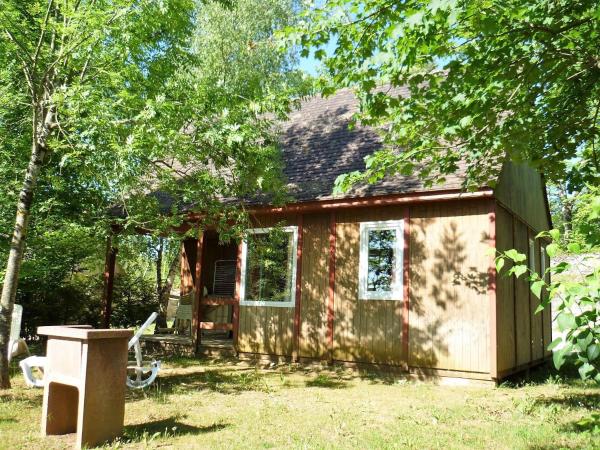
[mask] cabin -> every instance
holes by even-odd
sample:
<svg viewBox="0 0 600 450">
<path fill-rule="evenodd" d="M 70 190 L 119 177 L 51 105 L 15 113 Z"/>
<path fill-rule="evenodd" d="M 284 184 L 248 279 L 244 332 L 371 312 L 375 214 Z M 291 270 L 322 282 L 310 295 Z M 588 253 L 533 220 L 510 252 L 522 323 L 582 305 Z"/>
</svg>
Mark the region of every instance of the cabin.
<svg viewBox="0 0 600 450">
<path fill-rule="evenodd" d="M 280 207 L 257 203 L 251 208 L 253 226 L 245 242 L 221 244 L 216 232 L 207 230 L 184 243 L 181 255 L 181 298 L 189 299 L 192 332 L 187 335 L 147 336 L 146 345 L 159 345 L 195 355 L 228 350 L 241 358 L 307 362 L 324 361 L 360 366 L 373 365 L 426 377 L 452 377 L 496 382 L 511 374 L 540 364 L 552 354 L 546 349 L 551 341 L 551 310 L 535 314 L 539 300 L 529 292 L 528 280 L 497 276 L 490 246 L 500 250 L 515 248 L 527 255 L 530 267 L 542 271 L 550 264 L 543 243 L 535 239 L 536 234 L 552 227 L 543 177 L 529 167 L 505 163 L 495 188 L 484 187 L 472 193 L 463 191 L 464 167 L 436 187 L 425 187 L 417 177 L 396 175 L 372 185 L 358 186 L 345 195 L 332 195 L 334 180 L 341 174 L 364 168 L 364 158 L 382 145 L 377 131 L 365 126 L 347 127 L 357 105 L 352 92 L 343 90 L 328 98 L 315 97 L 304 102 L 282 127 L 281 138 L 285 176 L 294 201 Z"/>
</svg>

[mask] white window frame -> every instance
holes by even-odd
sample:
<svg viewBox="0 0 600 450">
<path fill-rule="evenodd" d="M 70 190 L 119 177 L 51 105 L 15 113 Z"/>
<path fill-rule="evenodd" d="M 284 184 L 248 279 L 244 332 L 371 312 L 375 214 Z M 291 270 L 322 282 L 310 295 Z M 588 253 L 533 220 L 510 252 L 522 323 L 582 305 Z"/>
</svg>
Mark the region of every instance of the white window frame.
<svg viewBox="0 0 600 450">
<path fill-rule="evenodd" d="M 404 296 L 403 288 L 404 286 L 404 220 L 389 220 L 385 221 L 360 222 L 360 243 L 359 266 L 359 300 L 383 300 L 402 301 Z M 395 280 L 390 291 L 386 292 L 378 292 L 368 291 L 368 232 L 377 230 L 394 230 L 396 234 L 396 242 L 394 247 L 395 265 L 393 269 L 394 279 Z"/>
<path fill-rule="evenodd" d="M 296 281 L 297 259 L 298 233 L 298 226 L 286 226 L 279 229 L 285 232 L 292 232 L 293 243 L 291 268 L 292 276 L 289 297 L 288 301 L 274 301 L 262 300 L 258 301 L 246 300 L 246 273 L 247 265 L 248 245 L 247 238 L 242 241 L 241 261 L 240 294 L 240 300 L 239 304 L 242 306 L 257 306 L 280 307 L 295 307 L 295 291 Z M 247 234 L 268 234 L 274 227 L 268 228 L 256 228 L 247 230 Z"/>
</svg>

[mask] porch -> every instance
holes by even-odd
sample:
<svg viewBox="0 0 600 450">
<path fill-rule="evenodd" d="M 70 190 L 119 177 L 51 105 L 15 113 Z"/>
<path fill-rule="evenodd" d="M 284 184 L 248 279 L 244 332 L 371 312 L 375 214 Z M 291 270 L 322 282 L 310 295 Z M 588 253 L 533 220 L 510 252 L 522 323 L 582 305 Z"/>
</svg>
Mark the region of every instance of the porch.
<svg viewBox="0 0 600 450">
<path fill-rule="evenodd" d="M 167 328 L 156 328 L 153 334 L 145 334 L 140 340 L 145 350 L 151 354 L 188 356 L 197 355 L 235 355 L 236 331 L 236 321 L 239 316 L 239 307 L 237 287 L 239 282 L 238 243 L 221 243 L 216 231 L 206 231 L 199 234 L 199 238 L 188 238 L 183 241 L 180 254 L 179 289 L 171 294 L 166 312 Z M 111 247 L 107 252 L 105 273 L 104 318 L 107 324 L 110 317 L 117 251 Z"/>
</svg>

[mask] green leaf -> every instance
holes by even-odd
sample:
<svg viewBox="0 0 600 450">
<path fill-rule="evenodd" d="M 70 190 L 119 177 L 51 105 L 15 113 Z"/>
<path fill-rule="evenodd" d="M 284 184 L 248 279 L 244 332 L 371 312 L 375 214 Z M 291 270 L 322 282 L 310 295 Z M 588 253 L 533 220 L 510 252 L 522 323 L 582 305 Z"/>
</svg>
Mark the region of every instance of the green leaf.
<svg viewBox="0 0 600 450">
<path fill-rule="evenodd" d="M 592 333 L 590 332 L 589 332 L 585 334 L 585 337 L 581 337 L 577 339 L 577 346 L 582 353 L 586 353 L 588 346 L 592 343 L 593 339 Z"/>
<path fill-rule="evenodd" d="M 539 299 L 541 298 L 541 293 L 542 289 L 545 285 L 544 281 L 540 280 L 536 281 L 531 284 L 531 290 L 534 295 Z"/>
<path fill-rule="evenodd" d="M 522 275 L 527 272 L 527 266 L 525 265 L 517 265 L 512 268 L 514 275 L 518 278 Z"/>
<path fill-rule="evenodd" d="M 518 251 L 514 249 L 510 249 L 505 252 L 505 254 L 507 257 L 515 262 L 521 262 L 526 260 L 526 255 L 518 252 Z"/>
<path fill-rule="evenodd" d="M 587 347 L 587 351 L 586 351 L 588 359 L 590 362 L 596 360 L 600 355 L 600 345 L 598 344 L 592 344 Z"/>
<path fill-rule="evenodd" d="M 563 311 L 556 318 L 558 326 L 560 331 L 567 331 L 575 329 L 577 326 L 575 319 L 573 315 L 567 312 Z"/>
<path fill-rule="evenodd" d="M 500 273 L 505 263 L 505 262 L 504 258 L 497 258 L 495 262 L 497 272 Z"/>
<path fill-rule="evenodd" d="M 471 116 L 465 116 L 459 121 L 459 125 L 463 128 L 467 128 L 468 127 L 472 124 L 473 120 L 473 117 Z"/>
<path fill-rule="evenodd" d="M 552 258 L 553 257 L 556 255 L 559 249 L 559 248 L 558 244 L 553 243 L 546 246 L 546 252 L 548 256 Z"/>
<path fill-rule="evenodd" d="M 560 231 L 557 229 L 553 229 L 549 231 L 549 233 L 551 237 L 554 241 L 558 241 L 560 238 Z"/>
<path fill-rule="evenodd" d="M 569 243 L 567 247 L 568 251 L 571 253 L 577 254 L 580 253 L 581 249 L 581 247 L 579 243 Z"/>
<path fill-rule="evenodd" d="M 595 370 L 593 366 L 592 365 L 588 363 L 584 363 L 578 370 L 581 377 L 584 380 L 588 379 L 589 375 Z"/>
<path fill-rule="evenodd" d="M 559 337 L 559 338 L 554 339 L 549 345 L 547 349 L 549 350 L 547 351 L 551 351 L 555 348 L 561 343 L 563 342 L 562 338 Z"/>
<path fill-rule="evenodd" d="M 561 370 L 559 369 L 564 365 L 566 358 L 565 352 L 563 348 L 559 350 L 554 352 L 553 355 L 553 363 L 557 370 Z"/>
</svg>

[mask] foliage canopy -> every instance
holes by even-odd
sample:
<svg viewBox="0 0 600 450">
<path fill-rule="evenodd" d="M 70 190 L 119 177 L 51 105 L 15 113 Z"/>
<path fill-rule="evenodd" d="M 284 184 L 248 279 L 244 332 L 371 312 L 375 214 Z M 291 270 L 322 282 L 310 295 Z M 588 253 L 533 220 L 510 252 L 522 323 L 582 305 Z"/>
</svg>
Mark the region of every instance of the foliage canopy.
<svg viewBox="0 0 600 450">
<path fill-rule="evenodd" d="M 387 147 L 367 157 L 365 170 L 339 176 L 336 189 L 347 190 L 357 181 L 374 182 L 391 173 L 416 174 L 432 184 L 457 171 L 460 161 L 467 165 L 466 188 L 473 189 L 493 184 L 505 160 L 525 162 L 545 175 L 546 179 L 565 187 L 565 192 L 584 191 L 586 204 L 577 210 L 586 218 L 575 234 L 562 239 L 558 229 L 539 237 L 552 240 L 547 253 L 555 253 L 563 240 L 568 251 L 586 254 L 600 245 L 598 184 L 600 180 L 600 113 L 600 4 L 594 0 L 433 0 L 429 2 L 374 0 L 336 0 L 310 3 L 302 24 L 287 29 L 287 40 L 301 47 L 304 56 L 315 50 L 315 58 L 322 59 L 326 70 L 319 84 L 324 95 L 344 86 L 354 88 L 362 106 L 356 120 L 380 127 Z M 545 274 L 528 273 L 524 255 L 513 250 L 498 256 L 498 272 L 507 260 L 514 264 L 507 272 L 521 277 L 527 272 L 534 294 L 540 297 L 545 292 L 557 298 L 563 346 L 554 356 L 558 367 L 570 358 L 578 365 L 582 378 L 600 378 L 600 270 L 590 270 L 577 279 L 548 281 Z M 547 270 L 555 274 L 576 270 L 574 265 L 566 262 Z M 542 303 L 547 306 L 549 298 L 547 294 Z"/>
<path fill-rule="evenodd" d="M 507 155 L 514 161 L 526 161 L 553 179 L 568 178 L 573 185 L 597 182 L 600 168 L 598 149 L 600 94 L 600 7 L 595 0 L 476 0 L 436 0 L 426 3 L 410 0 L 395 2 L 383 0 L 333 0 L 322 4 L 313 2 L 302 26 L 288 30 L 289 39 L 302 47 L 305 55 L 314 49 L 316 57 L 323 59 L 327 74 L 320 83 L 324 94 L 341 87 L 355 87 L 362 106 L 359 119 L 366 123 L 386 126 L 385 138 L 389 148 L 370 156 L 364 174 L 355 173 L 339 180 L 339 187 L 344 189 L 359 179 L 375 180 L 390 172 L 418 173 L 423 177 L 436 179 L 455 172 L 460 159 L 468 164 L 469 186 L 476 187 L 491 181 Z M 396 90 L 379 87 L 382 83 L 394 87 L 407 86 L 410 96 L 399 96 Z M 328 55 L 323 47 L 329 43 L 335 49 Z M 567 163 L 577 157 L 577 166 Z"/>
</svg>

